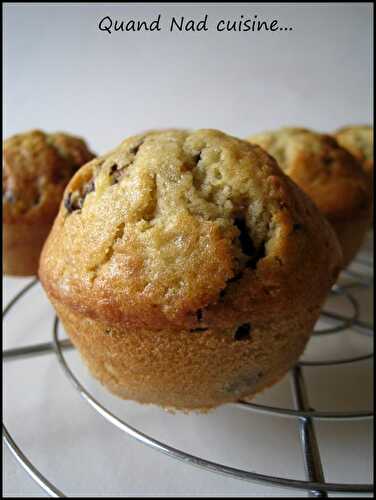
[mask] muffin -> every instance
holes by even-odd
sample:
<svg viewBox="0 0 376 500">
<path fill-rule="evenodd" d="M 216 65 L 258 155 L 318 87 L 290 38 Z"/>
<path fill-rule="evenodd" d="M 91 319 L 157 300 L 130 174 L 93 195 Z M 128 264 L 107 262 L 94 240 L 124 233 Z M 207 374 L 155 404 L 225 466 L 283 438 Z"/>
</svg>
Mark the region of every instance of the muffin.
<svg viewBox="0 0 376 500">
<path fill-rule="evenodd" d="M 251 396 L 280 379 L 297 360 L 304 350 L 325 298 L 339 271 L 341 251 L 332 229 L 310 200 L 279 168 L 275 160 L 260 148 L 215 130 L 183 131 L 169 130 L 130 137 L 109 153 L 88 163 L 77 172 L 66 188 L 63 202 L 41 255 L 39 274 L 43 286 L 67 332 L 94 376 L 112 392 L 122 398 L 156 404 L 169 409 L 204 411 L 220 404 Z"/>
<path fill-rule="evenodd" d="M 25 133 L 14 135 L 5 141 L 3 145 L 3 274 L 22 276 L 36 275 L 38 270 L 38 263 L 41 249 L 59 209 L 64 190 L 72 175 L 84 164 L 94 157 L 83 140 L 77 137 L 62 133 L 48 134 L 39 130 L 33 130 Z"/>
<path fill-rule="evenodd" d="M 359 161 L 362 166 L 364 171 L 371 181 L 373 180 L 373 129 L 371 126 L 363 125 L 355 125 L 341 128 L 334 133 L 334 135 L 340 145 L 352 153 Z"/>
<path fill-rule="evenodd" d="M 373 200 L 374 196 L 373 189 L 373 180 L 374 176 L 373 171 L 373 129 L 371 126 L 363 125 L 356 125 L 352 126 L 344 127 L 335 132 L 335 136 L 339 144 L 353 154 L 358 160 L 368 178 L 371 188 L 372 195 L 371 212 L 371 225 L 373 222 Z"/>
<path fill-rule="evenodd" d="M 349 152 L 340 146 L 333 137 L 302 128 L 282 128 L 278 130 L 254 135 L 248 138 L 251 143 L 260 145 L 277 160 L 280 166 L 313 201 L 319 209 L 331 223 L 341 244 L 343 252 L 343 267 L 347 266 L 359 250 L 370 223 L 371 217 L 371 191 L 369 183 L 356 158 Z"/>
</svg>

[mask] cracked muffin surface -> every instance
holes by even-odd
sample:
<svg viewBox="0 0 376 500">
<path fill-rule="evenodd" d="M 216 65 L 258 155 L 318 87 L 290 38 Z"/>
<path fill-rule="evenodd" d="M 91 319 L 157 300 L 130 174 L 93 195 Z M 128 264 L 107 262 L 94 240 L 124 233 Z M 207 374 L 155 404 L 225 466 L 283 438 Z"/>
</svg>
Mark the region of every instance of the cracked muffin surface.
<svg viewBox="0 0 376 500">
<path fill-rule="evenodd" d="M 38 261 L 41 248 L 59 208 L 64 190 L 69 180 L 79 167 L 94 157 L 83 140 L 77 137 L 63 133 L 46 133 L 40 130 L 33 130 L 28 132 L 14 135 L 3 142 L 3 168 L 2 172 L 3 192 L 3 236 L 4 240 L 3 257 L 3 266 L 6 274 L 25 275 L 37 274 Z"/>
<path fill-rule="evenodd" d="M 53 295 L 80 311 L 116 325 L 157 327 L 186 325 L 193 328 L 205 324 L 216 326 L 231 324 L 234 311 L 240 316 L 251 307 L 256 307 L 252 295 L 267 297 L 271 304 L 279 302 L 291 284 L 304 298 L 306 285 L 295 278 L 293 271 L 298 264 L 305 270 L 303 263 L 314 247 L 309 237 L 316 218 L 308 201 L 278 168 L 275 162 L 259 148 L 213 130 L 203 130 L 191 134 L 179 131 L 146 134 L 125 140 L 118 148 L 84 166 L 74 177 L 66 189 L 64 200 L 45 250 L 41 271 L 42 279 L 48 276 L 48 287 Z M 322 255 L 330 278 L 338 259 Z M 332 244 L 330 230 L 324 225 L 322 240 Z"/>
<path fill-rule="evenodd" d="M 330 226 L 309 199 L 279 168 L 274 159 L 260 148 L 215 130 L 204 130 L 190 132 L 180 130 L 154 131 L 126 139 L 117 148 L 83 166 L 68 183 L 60 210 L 42 253 L 39 274 L 42 283 L 67 331 L 93 373 L 113 392 L 123 397 L 182 409 L 207 408 L 259 390 L 281 377 L 302 352 L 327 294 L 340 269 L 341 251 Z"/>
<path fill-rule="evenodd" d="M 260 145 L 277 160 L 280 166 L 314 202 L 319 209 L 328 219 L 335 229 L 343 248 L 345 266 L 350 262 L 359 248 L 369 224 L 371 209 L 371 192 L 368 180 L 361 168 L 357 159 L 337 142 L 333 137 L 302 128 L 285 128 L 253 135 L 248 138 L 251 143 Z"/>
<path fill-rule="evenodd" d="M 365 172 L 372 181 L 373 175 L 373 127 L 366 125 L 355 125 L 339 128 L 334 134 L 339 144 L 351 152 L 361 163 Z"/>
</svg>

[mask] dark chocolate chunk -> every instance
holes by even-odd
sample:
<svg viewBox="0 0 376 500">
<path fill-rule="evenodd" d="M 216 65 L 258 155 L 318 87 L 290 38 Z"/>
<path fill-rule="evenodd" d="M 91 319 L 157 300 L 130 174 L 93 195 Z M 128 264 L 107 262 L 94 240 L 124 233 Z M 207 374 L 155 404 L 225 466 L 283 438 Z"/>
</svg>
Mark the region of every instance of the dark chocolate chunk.
<svg viewBox="0 0 376 500">
<path fill-rule="evenodd" d="M 249 256 L 253 256 L 255 250 L 253 242 L 250 236 L 244 219 L 240 218 L 236 218 L 235 217 L 234 224 L 238 229 L 240 232 L 239 239 L 241 246 L 242 251 L 245 255 Z"/>
<path fill-rule="evenodd" d="M 207 328 L 195 328 L 190 330 L 192 332 L 202 332 L 207 330 Z"/>
<path fill-rule="evenodd" d="M 70 213 L 74 210 L 71 199 L 72 194 L 71 192 L 65 197 L 64 201 L 64 205 L 67 211 Z"/>
<path fill-rule="evenodd" d="M 93 179 L 92 179 L 84 185 L 83 194 L 84 197 L 91 192 L 93 192 L 95 189 L 95 184 Z"/>
<path fill-rule="evenodd" d="M 129 152 L 132 154 L 136 155 L 137 154 L 139 149 L 143 143 L 145 141 L 141 141 L 140 143 L 135 146 L 131 148 Z"/>
<path fill-rule="evenodd" d="M 64 205 L 68 212 L 71 213 L 76 210 L 78 210 L 82 208 L 86 197 L 89 193 L 95 190 L 95 184 L 93 179 L 92 179 L 83 185 L 82 192 L 79 194 L 75 192 L 75 196 L 76 197 L 72 198 L 72 192 L 68 193 L 64 200 Z"/>
<path fill-rule="evenodd" d="M 242 253 L 251 258 L 246 262 L 245 267 L 255 269 L 258 261 L 265 256 L 265 242 L 258 248 L 256 248 L 249 234 L 249 232 L 244 219 L 242 218 L 236 218 L 234 221 L 235 226 L 237 227 L 240 232 L 239 239 L 242 251 Z"/>
<path fill-rule="evenodd" d="M 250 323 L 246 323 L 237 328 L 237 329 L 234 336 L 234 340 L 239 341 L 248 340 L 250 337 L 251 327 Z"/>
<path fill-rule="evenodd" d="M 202 309 L 198 309 L 200 310 L 197 310 L 196 315 L 198 321 L 201 321 L 202 319 Z"/>
<path fill-rule="evenodd" d="M 293 231 L 298 231 L 302 229 L 303 227 L 303 225 L 299 223 L 295 223 L 294 225 L 293 223 Z"/>
<path fill-rule="evenodd" d="M 198 164 L 201 159 L 201 152 L 198 154 L 193 156 L 193 160 L 196 165 Z"/>
<path fill-rule="evenodd" d="M 246 266 L 248 268 L 256 269 L 258 261 L 265 257 L 266 253 L 265 252 L 265 242 L 263 242 L 260 246 L 255 252 L 253 256 L 247 261 Z"/>
<path fill-rule="evenodd" d="M 111 178 L 113 183 L 114 184 L 118 183 L 120 179 L 124 172 L 124 167 L 119 169 L 117 164 L 115 164 L 111 166 L 110 175 Z"/>
</svg>

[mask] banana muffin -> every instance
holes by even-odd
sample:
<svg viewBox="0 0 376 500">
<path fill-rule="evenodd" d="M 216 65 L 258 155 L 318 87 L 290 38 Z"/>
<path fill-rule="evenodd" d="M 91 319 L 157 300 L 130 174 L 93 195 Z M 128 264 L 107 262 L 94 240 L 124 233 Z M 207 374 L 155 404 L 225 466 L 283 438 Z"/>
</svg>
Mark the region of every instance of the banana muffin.
<svg viewBox="0 0 376 500">
<path fill-rule="evenodd" d="M 372 183 L 373 177 L 373 127 L 366 125 L 354 125 L 341 128 L 334 133 L 334 135 L 340 145 L 352 153 L 359 161 Z"/>
<path fill-rule="evenodd" d="M 306 192 L 329 221 L 333 227 L 341 244 L 344 258 L 343 263 L 344 268 L 349 264 L 359 250 L 369 226 L 371 218 L 371 190 L 367 178 L 355 157 L 340 145 L 333 137 L 302 128 L 282 128 L 278 130 L 254 135 L 248 138 L 251 143 L 259 145 L 275 158 L 285 173 L 291 177 L 302 190 Z"/>
<path fill-rule="evenodd" d="M 278 167 L 274 159 L 260 148 L 215 130 L 182 131 L 170 130 L 129 137 L 113 150 L 87 164 L 78 171 L 67 186 L 59 212 L 41 255 L 39 277 L 67 332 L 94 376 L 113 393 L 121 397 L 172 409 L 204 411 L 220 404 L 251 396 L 280 379 L 297 360 L 303 351 L 327 294 L 336 279 L 341 261 L 341 251 L 331 227 L 308 198 Z"/>
<path fill-rule="evenodd" d="M 23 276 L 36 275 L 38 270 L 38 261 L 43 244 L 51 228 L 54 219 L 58 211 L 65 187 L 74 173 L 84 164 L 94 157 L 83 140 L 77 137 L 62 133 L 48 134 L 39 130 L 33 130 L 28 132 L 15 135 L 6 140 L 3 145 L 3 273 L 10 275 Z"/>
</svg>

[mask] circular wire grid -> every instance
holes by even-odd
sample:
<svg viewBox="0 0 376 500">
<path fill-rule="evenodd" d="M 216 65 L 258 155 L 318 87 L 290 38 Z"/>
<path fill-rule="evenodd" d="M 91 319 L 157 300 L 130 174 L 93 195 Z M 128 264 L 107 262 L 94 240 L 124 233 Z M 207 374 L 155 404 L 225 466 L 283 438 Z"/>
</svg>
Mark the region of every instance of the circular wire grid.
<svg viewBox="0 0 376 500">
<path fill-rule="evenodd" d="M 320 411 L 313 409 L 310 405 L 302 368 L 306 366 L 319 368 L 323 366 L 344 364 L 357 362 L 372 358 L 374 353 L 342 359 L 332 359 L 324 361 L 300 361 L 290 370 L 292 394 L 295 408 L 276 407 L 243 401 L 232 404 L 244 410 L 297 419 L 299 426 L 299 436 L 303 454 L 306 476 L 306 480 L 300 480 L 263 474 L 232 467 L 196 456 L 157 440 L 133 427 L 100 404 L 82 384 L 73 373 L 63 352 L 74 347 L 69 340 L 59 338 L 59 320 L 55 315 L 52 331 L 52 340 L 45 343 L 17 348 L 3 351 L 3 361 L 15 360 L 50 353 L 54 353 L 61 368 L 73 387 L 77 390 L 84 401 L 109 423 L 139 442 L 180 461 L 206 470 L 235 478 L 265 485 L 283 487 L 308 491 L 308 496 L 327 497 L 327 492 L 358 493 L 368 493 L 373 491 L 373 484 L 330 483 L 325 481 L 314 425 L 315 420 L 350 421 L 373 418 L 373 412 L 365 410 L 347 411 Z M 368 277 L 365 273 L 345 272 L 353 281 L 344 286 L 335 285 L 330 293 L 335 296 L 340 296 L 346 301 L 351 312 L 349 316 L 338 315 L 328 310 L 322 310 L 322 318 L 333 323 L 330 328 L 318 329 L 313 332 L 313 336 L 319 336 L 338 333 L 350 328 L 363 335 L 373 336 L 373 326 L 359 320 L 359 308 L 357 300 L 352 295 L 351 290 L 357 287 L 368 288 L 374 281 L 369 275 L 373 267 L 372 261 L 363 259 L 360 264 L 368 270 Z M 44 491 L 53 497 L 65 497 L 64 493 L 54 485 L 38 470 L 17 445 L 3 423 L 3 440 L 20 464 Z M 14 297 L 3 311 L 3 318 L 38 281 L 34 279 Z"/>
</svg>

